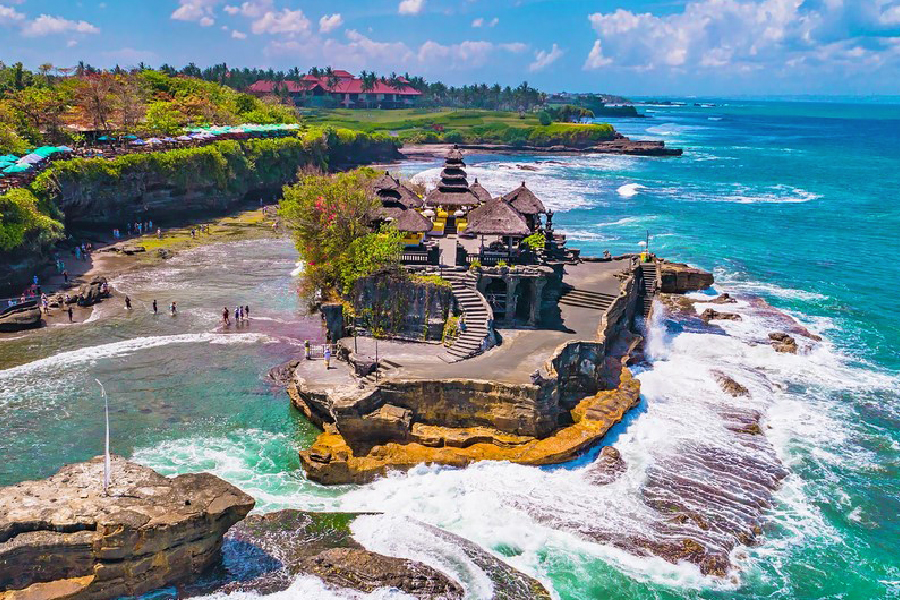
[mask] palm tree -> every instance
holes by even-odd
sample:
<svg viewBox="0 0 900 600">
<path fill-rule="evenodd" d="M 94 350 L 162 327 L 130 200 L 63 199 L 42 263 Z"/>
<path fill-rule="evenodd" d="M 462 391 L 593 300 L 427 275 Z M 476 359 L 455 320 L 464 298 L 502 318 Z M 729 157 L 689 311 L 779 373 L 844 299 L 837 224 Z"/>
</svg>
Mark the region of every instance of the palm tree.
<svg viewBox="0 0 900 600">
<path fill-rule="evenodd" d="M 54 69 L 52 63 L 42 63 L 39 67 L 39 71 L 45 79 L 49 85 L 50 82 L 49 77 L 49 72 Z"/>
</svg>

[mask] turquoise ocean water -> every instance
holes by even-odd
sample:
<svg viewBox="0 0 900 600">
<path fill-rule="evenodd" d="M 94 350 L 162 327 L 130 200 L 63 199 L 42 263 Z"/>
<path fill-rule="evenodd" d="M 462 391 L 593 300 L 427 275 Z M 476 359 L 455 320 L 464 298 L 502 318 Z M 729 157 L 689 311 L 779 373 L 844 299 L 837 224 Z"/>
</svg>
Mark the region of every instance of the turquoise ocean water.
<svg viewBox="0 0 900 600">
<path fill-rule="evenodd" d="M 423 519 L 471 539 L 545 582 L 557 598 L 785 598 L 900 598 L 900 502 L 897 497 L 900 460 L 900 334 L 895 255 L 900 248 L 900 107 L 890 105 L 712 100 L 712 106 L 647 107 L 651 119 L 613 122 L 628 136 L 660 139 L 686 150 L 682 158 L 519 156 L 469 156 L 469 173 L 494 193 L 503 193 L 524 179 L 555 212 L 554 224 L 587 253 L 636 251 L 646 235 L 657 254 L 715 271 L 718 290 L 743 296 L 730 308 L 744 317 L 713 333 L 664 316 L 648 324 L 651 367 L 639 371 L 644 398 L 639 409 L 608 435 L 629 466 L 622 477 L 606 487 L 590 484 L 591 454 L 573 464 L 544 470 L 490 462 L 463 470 L 424 468 L 359 487 L 326 488 L 307 482 L 297 468 L 296 449 L 309 443 L 316 431 L 287 407 L 285 397 L 266 382 L 264 371 L 295 354 L 303 339 L 322 339 L 318 321 L 303 314 L 291 289 L 296 255 L 287 240 L 223 245 L 184 253 L 149 273 L 121 277 L 112 283 L 138 300 L 132 314 L 108 302 L 89 323 L 0 340 L 0 416 L 4 421 L 0 484 L 49 475 L 63 464 L 99 453 L 102 439 L 95 376 L 104 381 L 113 403 L 114 449 L 167 473 L 209 469 L 257 497 L 258 509 L 383 510 L 398 519 L 389 532 L 359 532 L 374 549 L 452 567 L 474 597 L 488 597 L 472 568 L 446 548 L 411 549 L 415 528 L 403 519 Z M 729 553 L 733 567 L 725 578 L 706 576 L 688 562 L 677 565 L 634 551 L 633 539 L 663 543 L 694 538 L 709 550 Z M 787 327 L 786 315 L 825 338 L 820 342 L 803 341 L 800 355 L 776 354 L 765 341 L 766 334 Z M 215 328 L 222 305 L 253 304 L 252 327 L 224 335 Z M 728 425 L 736 414 L 759 413 L 764 436 L 737 436 Z M 713 525 L 675 524 L 658 506 L 663 496 Z M 723 396 L 712 371 L 721 370 L 750 388 L 751 398 Z M 178 299 L 180 316 L 151 318 L 145 303 Z M 284 596 L 343 597 L 305 580 Z M 403 163 L 402 173 L 431 181 L 439 163 Z M 750 523 L 761 527 L 757 545 L 745 546 L 728 533 Z M 786 474 L 774 493 L 762 484 L 775 473 Z M 764 298 L 777 312 L 751 299 Z M 401 597 L 380 591 L 371 597 Z"/>
</svg>

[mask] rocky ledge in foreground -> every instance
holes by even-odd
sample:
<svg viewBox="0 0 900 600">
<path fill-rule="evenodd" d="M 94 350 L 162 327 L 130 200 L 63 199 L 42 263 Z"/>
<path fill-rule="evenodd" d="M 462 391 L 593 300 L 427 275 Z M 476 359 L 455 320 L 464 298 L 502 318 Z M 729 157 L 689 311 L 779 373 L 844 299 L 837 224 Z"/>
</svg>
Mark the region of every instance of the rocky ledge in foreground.
<svg viewBox="0 0 900 600">
<path fill-rule="evenodd" d="M 66 466 L 48 480 L 23 482 L 0 490 L 0 591 L 0 600 L 103 599 L 137 595 L 196 576 L 218 560 L 224 533 L 253 509 L 254 499 L 210 473 L 185 474 L 171 479 L 116 455 L 112 460 L 112 483 L 107 497 L 103 490 L 103 457 Z"/>
<path fill-rule="evenodd" d="M 331 587 L 367 592 L 390 587 L 420 600 L 460 600 L 473 595 L 464 581 L 490 579 L 493 600 L 549 600 L 550 595 L 539 582 L 518 571 L 471 542 L 432 526 L 408 519 L 377 514 L 341 513 L 311 513 L 295 510 L 285 510 L 263 515 L 253 514 L 229 532 L 223 545 L 223 562 L 200 582 L 178 590 L 181 597 L 236 591 L 269 594 L 287 589 L 297 578 L 305 575 L 319 577 Z M 407 549 L 417 560 L 380 554 L 369 550 L 353 537 L 358 520 L 368 532 L 364 537 L 388 538 L 400 528 Z M 384 541 L 377 539 L 365 543 Z"/>
</svg>

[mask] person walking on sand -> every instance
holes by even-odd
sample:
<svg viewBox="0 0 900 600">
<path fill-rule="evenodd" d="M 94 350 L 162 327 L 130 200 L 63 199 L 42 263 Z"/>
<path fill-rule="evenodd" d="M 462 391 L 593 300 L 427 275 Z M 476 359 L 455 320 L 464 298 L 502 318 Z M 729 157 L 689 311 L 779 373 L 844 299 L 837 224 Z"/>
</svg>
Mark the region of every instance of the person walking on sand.
<svg viewBox="0 0 900 600">
<path fill-rule="evenodd" d="M 196 237 L 196 231 L 193 227 L 191 230 L 191 235 L 192 239 L 195 239 Z"/>
<path fill-rule="evenodd" d="M 244 318 L 249 321 L 250 315 L 250 310 L 248 305 L 245 305 L 243 310 Z"/>
<path fill-rule="evenodd" d="M 172 301 L 170 305 L 170 310 L 171 316 L 175 316 L 177 311 L 176 302 Z"/>
<path fill-rule="evenodd" d="M 64 279 L 64 283 L 67 283 L 68 281 L 68 273 L 67 269 L 64 268 L 62 274 Z"/>
<path fill-rule="evenodd" d="M 67 310 L 68 318 L 70 323 L 74 323 L 73 314 L 73 310 L 71 306 L 69 306 Z"/>
<path fill-rule="evenodd" d="M 158 306 L 157 301 L 155 298 L 152 302 L 152 308 L 154 315 L 158 314 Z"/>
<path fill-rule="evenodd" d="M 132 308 L 132 304 L 130 299 L 126 294 L 125 299 L 125 306 L 126 310 L 131 310 Z"/>
<path fill-rule="evenodd" d="M 229 311 L 228 307 L 224 307 L 222 313 L 223 320 L 225 327 L 230 326 Z"/>
<path fill-rule="evenodd" d="M 157 237 L 158 239 L 162 239 L 162 237 L 161 228 L 157 228 Z"/>
</svg>

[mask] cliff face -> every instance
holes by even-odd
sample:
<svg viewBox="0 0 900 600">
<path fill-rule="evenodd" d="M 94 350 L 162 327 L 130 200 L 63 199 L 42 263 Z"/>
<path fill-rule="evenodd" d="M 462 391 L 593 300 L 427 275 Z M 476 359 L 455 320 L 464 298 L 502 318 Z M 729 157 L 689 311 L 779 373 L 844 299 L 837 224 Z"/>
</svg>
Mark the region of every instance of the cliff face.
<svg viewBox="0 0 900 600">
<path fill-rule="evenodd" d="M 245 517 L 254 506 L 254 499 L 209 473 L 187 474 L 171 479 L 119 457 L 113 457 L 109 497 L 102 489 L 103 461 L 101 456 L 91 461 L 66 466 L 48 480 L 24 482 L 0 490 L 0 591 L 0 599 L 33 598 L 79 600 L 134 596 L 198 575 L 218 559 L 223 536 L 231 526 Z"/>
</svg>

